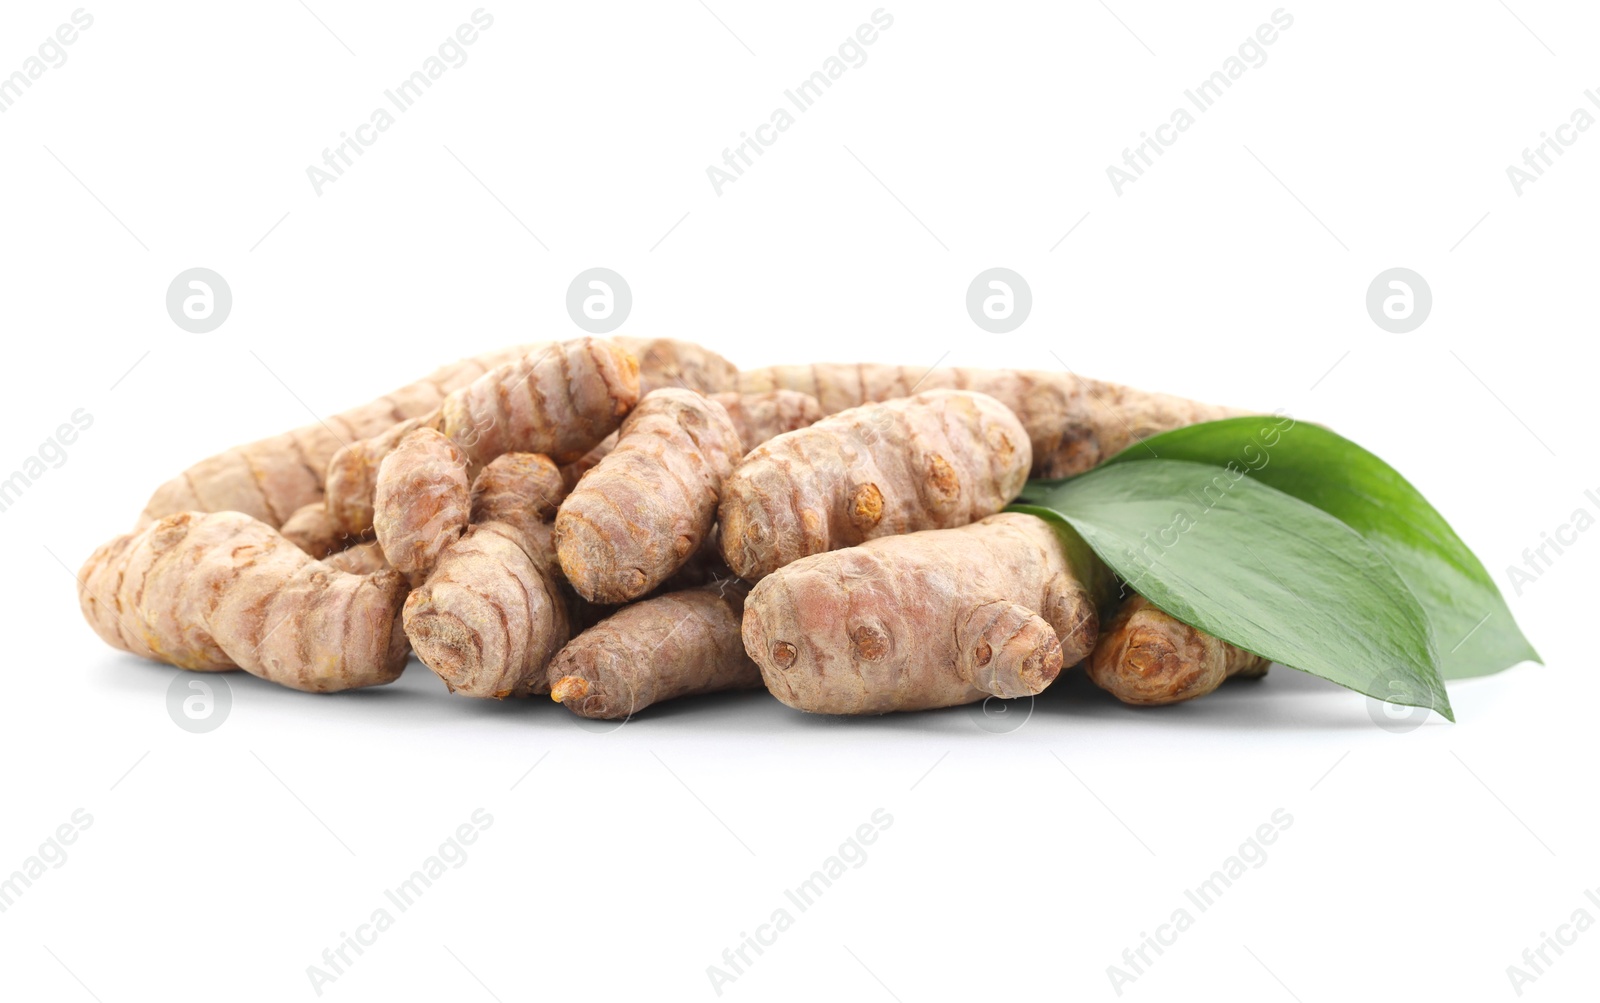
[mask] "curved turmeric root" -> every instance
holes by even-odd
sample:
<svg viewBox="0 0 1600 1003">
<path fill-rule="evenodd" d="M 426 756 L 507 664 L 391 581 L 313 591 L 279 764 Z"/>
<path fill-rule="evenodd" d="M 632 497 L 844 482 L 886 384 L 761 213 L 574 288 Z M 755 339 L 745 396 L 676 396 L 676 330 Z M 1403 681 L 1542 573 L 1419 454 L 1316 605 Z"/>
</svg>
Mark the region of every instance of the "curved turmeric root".
<svg viewBox="0 0 1600 1003">
<path fill-rule="evenodd" d="M 359 540 L 346 534 L 334 522 L 321 500 L 303 506 L 295 511 L 278 529 L 281 534 L 312 557 L 320 560 L 342 551 Z"/>
<path fill-rule="evenodd" d="M 787 390 L 775 390 L 763 393 L 747 394 L 724 392 L 709 394 L 710 398 L 724 407 L 746 452 L 781 434 L 811 425 L 824 416 L 817 400 L 809 395 Z M 617 446 L 617 434 L 613 433 L 582 458 L 561 468 L 565 482 L 571 488 Z M 641 372 L 641 393 L 646 393 L 644 376 Z"/>
<path fill-rule="evenodd" d="M 497 521 L 521 522 L 528 520 L 543 522 L 552 519 L 567 493 L 560 469 L 547 457 L 536 453 L 506 453 L 492 461 L 481 470 L 472 483 L 470 520 L 474 523 Z"/>
<path fill-rule="evenodd" d="M 926 709 L 1039 693 L 1055 679 L 1063 665 L 1077 662 L 1092 650 L 1099 625 L 1094 603 L 1086 587 L 1073 574 L 1064 547 L 1052 526 L 1032 515 L 1003 513 L 964 527 L 876 539 L 858 547 L 812 556 L 783 567 L 756 584 L 747 601 L 742 630 L 746 650 L 759 666 L 768 689 L 788 706 L 817 713 L 862 714 Z"/>
<path fill-rule="evenodd" d="M 423 415 L 437 408 L 445 397 L 496 367 L 519 356 L 526 349 L 508 348 L 486 353 L 443 367 L 427 377 L 366 404 L 279 435 L 245 444 L 198 462 L 154 492 L 141 516 L 139 527 L 171 514 L 186 511 L 210 512 L 239 511 L 277 528 L 303 506 L 322 500 L 327 464 L 344 443 L 373 437 L 398 422 Z"/>
<path fill-rule="evenodd" d="M 348 573 L 359 575 L 366 575 L 385 570 L 390 570 L 390 566 L 383 553 L 381 546 L 376 540 L 361 543 L 329 555 L 323 561 L 329 566 Z"/>
<path fill-rule="evenodd" d="M 787 387 L 816 397 L 828 415 L 870 402 L 906 397 L 917 390 L 956 389 L 985 393 L 1009 407 L 1025 427 L 1032 446 L 1033 477 L 1060 478 L 1087 471 L 1125 447 L 1157 433 L 1190 424 L 1239 415 L 1246 412 L 1080 377 L 1070 372 L 971 369 L 965 368 L 928 369 L 873 364 L 823 364 L 806 366 L 780 366 L 740 372 L 739 389 L 746 394 Z"/>
<path fill-rule="evenodd" d="M 595 338 L 580 338 L 534 349 L 518 359 L 498 367 L 445 397 L 438 410 L 340 450 L 327 465 L 327 512 L 345 532 L 357 536 L 371 528 L 377 472 L 384 457 L 415 429 L 425 426 L 441 432 L 461 449 L 474 469 L 507 452 L 541 453 L 562 464 L 578 459 L 613 431 L 638 400 L 638 368 L 633 356 L 620 346 Z"/>
<path fill-rule="evenodd" d="M 795 391 L 780 389 L 752 394 L 729 392 L 711 394 L 711 399 L 724 406 L 746 452 L 750 451 L 779 435 L 811 425 L 825 417 L 820 404 L 813 396 Z"/>
<path fill-rule="evenodd" d="M 564 647 L 548 667 L 552 698 L 585 718 L 625 719 L 653 704 L 682 696 L 761 687 L 762 673 L 746 654 L 739 631 L 747 588 L 734 580 L 718 584 L 668 593 L 627 606 L 576 637 Z"/>
<path fill-rule="evenodd" d="M 625 336 L 614 336 L 611 340 L 629 352 L 637 359 L 640 376 L 640 396 L 658 389 L 679 388 L 706 394 L 735 390 L 738 382 L 738 368 L 722 356 L 695 343 L 669 338 L 644 339 Z"/>
<path fill-rule="evenodd" d="M 997 400 L 977 393 L 940 390 L 848 410 L 774 439 L 748 454 L 723 485 L 719 514 L 724 558 L 739 577 L 754 581 L 795 560 L 885 536 L 964 525 L 999 511 L 1022 490 L 1031 461 L 1030 444 L 1016 417 Z"/>
<path fill-rule="evenodd" d="M 696 553 L 712 528 L 722 485 L 743 452 L 735 430 L 722 406 L 702 395 L 684 389 L 662 389 L 647 395 L 623 423 L 616 448 L 584 476 L 559 508 L 554 524 L 561 569 L 578 593 L 592 602 L 617 603 L 638 599 L 665 581 Z"/>
<path fill-rule="evenodd" d="M 1209 694 L 1230 677 L 1252 678 L 1266 675 L 1271 660 L 1253 654 L 1188 625 L 1151 605 L 1142 595 L 1131 595 L 1105 628 L 1086 666 L 1090 679 L 1125 703 L 1140 705 L 1165 705 Z"/>
<path fill-rule="evenodd" d="M 241 513 L 177 513 L 100 547 L 80 571 L 79 601 L 87 621 L 109 645 L 148 658 L 201 672 L 240 668 L 270 681 L 301 690 L 325 692 L 389 683 L 399 676 L 406 660 L 406 644 L 397 619 L 406 588 L 400 575 L 389 570 L 365 576 L 344 573 L 309 557 L 268 525 Z"/>
<path fill-rule="evenodd" d="M 432 568 L 441 551 L 465 532 L 469 519 L 471 492 L 466 473 L 466 456 L 451 440 L 432 428 L 420 428 L 408 434 L 380 464 L 374 499 L 374 523 L 377 539 L 389 564 L 415 582 Z"/>
<path fill-rule="evenodd" d="M 488 465 L 474 481 L 472 508 L 476 519 L 466 534 L 443 550 L 424 583 L 406 599 L 403 616 L 405 630 L 418 657 L 457 694 L 500 699 L 548 692 L 547 665 L 573 633 L 573 612 L 557 568 L 550 524 L 540 521 L 553 507 L 548 496 L 552 480 L 559 486 L 560 474 L 549 459 L 508 453 Z"/>
</svg>

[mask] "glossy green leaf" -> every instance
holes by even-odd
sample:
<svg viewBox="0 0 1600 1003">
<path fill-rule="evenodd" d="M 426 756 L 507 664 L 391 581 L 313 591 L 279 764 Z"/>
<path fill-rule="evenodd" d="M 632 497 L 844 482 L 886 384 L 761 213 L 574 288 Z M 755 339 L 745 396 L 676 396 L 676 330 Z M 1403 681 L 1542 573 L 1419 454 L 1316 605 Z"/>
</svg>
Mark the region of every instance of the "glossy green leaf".
<svg viewBox="0 0 1600 1003">
<path fill-rule="evenodd" d="M 1137 462 L 1157 456 L 1243 470 L 1247 475 L 1329 513 L 1365 537 L 1388 559 L 1426 611 L 1439 649 L 1441 675 L 1447 679 L 1486 675 L 1540 657 L 1517 626 L 1502 594 L 1482 564 L 1432 505 L 1395 469 L 1362 447 L 1323 427 L 1281 416 L 1235 418 L 1185 427 L 1156 436 L 1111 458 L 1111 464 Z"/>
<path fill-rule="evenodd" d="M 1427 615 L 1393 567 L 1362 535 L 1324 511 L 1254 479 L 1213 466 L 1177 460 L 1151 459 L 1105 466 L 1060 484 L 1032 484 L 1018 510 L 1065 520 L 1129 585 L 1173 617 L 1257 654 L 1389 702 L 1430 708 L 1453 720 Z"/>
</svg>

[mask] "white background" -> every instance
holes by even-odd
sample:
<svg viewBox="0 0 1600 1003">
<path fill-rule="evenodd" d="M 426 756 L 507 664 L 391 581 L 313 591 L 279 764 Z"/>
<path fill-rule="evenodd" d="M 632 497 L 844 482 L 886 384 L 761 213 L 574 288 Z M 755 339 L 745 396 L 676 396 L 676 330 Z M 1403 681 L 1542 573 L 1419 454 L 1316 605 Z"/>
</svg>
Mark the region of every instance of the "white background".
<svg viewBox="0 0 1600 1003">
<path fill-rule="evenodd" d="M 320 197 L 304 172 L 470 17 L 475 5 L 276 0 L 251 5 L 126 3 L 89 8 L 95 23 L 0 119 L 7 196 L 0 207 L 5 393 L 0 472 L 15 470 L 78 407 L 95 423 L 1 518 L 8 650 L 1 744 L 0 872 L 10 872 L 79 807 L 94 818 L 67 856 L 0 916 L 0 972 L 11 999 L 315 1000 L 307 972 L 479 807 L 494 818 L 469 854 L 330 985 L 326 999 L 717 999 L 707 973 L 880 807 L 894 818 L 867 855 L 722 991 L 724 999 L 1117 998 L 1106 973 L 1279 808 L 1294 818 L 1268 854 L 1122 994 L 1141 1000 L 1515 999 L 1506 968 L 1570 918 L 1600 881 L 1592 782 L 1596 531 L 1515 596 L 1505 572 L 1600 490 L 1592 442 L 1596 129 L 1518 196 L 1505 170 L 1582 105 L 1594 78 L 1595 10 L 1551 1 L 1287 6 L 1294 26 L 1137 182 L 1116 194 L 1105 171 L 1271 16 L 1274 4 L 905 4 L 855 67 L 719 197 L 704 172 L 872 15 L 873 3 L 765 4 L 736 0 L 490 6 L 494 27 Z M 994 734 L 965 709 L 871 720 L 808 719 L 757 693 L 665 706 L 614 731 L 587 728 L 551 702 L 499 705 L 453 698 L 418 664 L 386 690 L 313 698 L 232 673 L 232 715 L 209 735 L 180 731 L 165 711 L 172 670 L 107 649 L 80 620 L 69 570 L 132 522 L 152 488 L 199 457 L 351 406 L 481 349 L 577 333 L 562 302 L 571 277 L 596 264 L 626 275 L 636 300 L 625 333 L 694 338 L 745 365 L 822 360 L 1054 368 L 1323 422 L 1375 450 L 1412 478 L 1485 561 L 1546 662 L 1450 687 L 1458 718 L 1400 733 L 1376 726 L 1365 699 L 1288 669 L 1164 711 L 1124 708 L 1072 674 Z M 167 283 L 192 265 L 216 269 L 232 284 L 233 315 L 210 335 L 179 331 L 162 305 Z M 1035 309 L 1016 333 L 983 335 L 962 307 L 971 277 L 999 264 L 1029 279 Z M 1365 313 L 1366 285 L 1392 265 L 1416 269 L 1432 285 L 1434 313 L 1412 334 L 1386 334 Z M 74 7 L 29 1 L 0 9 L 0 74 L 19 68 Z M 1600 978 L 1600 933 L 1587 932 L 1523 991 L 1528 998 L 1575 999 Z"/>
</svg>

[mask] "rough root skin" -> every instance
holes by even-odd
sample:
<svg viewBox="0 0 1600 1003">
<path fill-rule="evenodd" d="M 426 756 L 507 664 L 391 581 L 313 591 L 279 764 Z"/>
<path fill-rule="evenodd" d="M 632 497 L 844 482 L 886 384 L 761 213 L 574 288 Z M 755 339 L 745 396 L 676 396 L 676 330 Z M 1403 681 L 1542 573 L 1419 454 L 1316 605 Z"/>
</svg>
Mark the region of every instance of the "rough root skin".
<svg viewBox="0 0 1600 1003">
<path fill-rule="evenodd" d="M 212 671 L 238 667 L 270 681 L 301 690 L 323 692 L 385 684 L 398 677 L 406 661 L 406 644 L 397 619 L 406 588 L 400 575 L 389 570 L 366 576 L 345 573 L 311 558 L 270 526 L 241 513 L 177 513 L 100 547 L 80 572 L 80 604 L 88 622 L 109 645 L 185 669 Z"/>
<path fill-rule="evenodd" d="M 700 588 L 673 592 L 627 606 L 571 640 L 550 665 L 551 697 L 584 718 L 625 719 L 655 703 L 684 696 L 758 687 L 762 684 L 761 672 L 746 654 L 739 632 L 746 588 L 739 583 L 730 581 Z"/>
<path fill-rule="evenodd" d="M 542 453 L 563 464 L 576 460 L 611 433 L 638 400 L 638 368 L 633 356 L 614 344 L 590 337 L 533 348 L 521 357 L 492 370 L 445 397 L 439 408 L 410 422 L 340 450 L 327 465 L 327 503 L 329 512 L 344 531 L 356 536 L 370 530 L 377 471 L 382 460 L 409 433 L 422 426 L 442 431 L 465 452 L 474 470 L 506 452 Z"/>
<path fill-rule="evenodd" d="M 638 401 L 638 363 L 628 351 L 611 342 L 592 338 L 579 338 L 536 351 L 513 363 L 498 368 L 446 398 L 442 406 L 442 430 L 479 466 L 509 451 L 545 454 L 559 464 L 578 459 L 613 431 Z"/>
<path fill-rule="evenodd" d="M 389 564 L 415 582 L 433 567 L 441 551 L 460 537 L 468 525 L 471 494 L 466 472 L 466 457 L 457 446 L 437 430 L 423 428 L 412 432 L 381 462 L 374 502 L 374 523 L 377 539 Z"/>
<path fill-rule="evenodd" d="M 391 568 L 383 553 L 382 546 L 375 540 L 361 543 L 328 556 L 324 561 L 329 566 L 351 574 L 364 575 L 386 570 Z"/>
<path fill-rule="evenodd" d="M 639 363 L 640 397 L 659 389 L 682 388 L 705 394 L 736 390 L 739 373 L 735 365 L 722 356 L 694 343 L 669 338 L 643 339 L 616 335 L 612 340 L 633 355 Z"/>
<path fill-rule="evenodd" d="M 538 454 L 515 452 L 502 455 L 485 466 L 474 479 L 471 490 L 471 523 L 506 521 L 520 523 L 529 520 L 540 522 L 552 519 L 568 492 L 560 469 L 547 457 Z"/>
<path fill-rule="evenodd" d="M 812 425 L 825 416 L 816 398 L 800 392 L 780 389 L 757 394 L 745 394 L 733 392 L 716 393 L 709 396 L 726 410 L 747 452 L 779 435 Z"/>
<path fill-rule="evenodd" d="M 273 437 L 235 447 L 197 463 L 156 490 L 141 516 L 139 527 L 171 514 L 186 511 L 210 512 L 239 511 L 276 527 L 302 507 L 322 500 L 325 470 L 342 443 L 374 437 L 398 422 L 424 415 L 438 407 L 445 396 L 526 350 L 513 348 L 487 353 L 446 366 L 427 377 L 359 407 Z"/>
<path fill-rule="evenodd" d="M 778 366 L 739 373 L 739 389 L 747 394 L 785 388 L 816 396 L 824 412 L 831 414 L 868 403 L 907 396 L 918 389 L 957 389 L 977 391 L 994 397 L 1015 412 L 1032 443 L 1033 477 L 1058 478 L 1085 472 L 1132 443 L 1158 433 L 1189 424 L 1240 415 L 1245 412 L 1076 376 L 1069 372 L 1025 371 L 954 368 L 933 370 L 873 364 L 822 364 L 807 366 Z"/>
<path fill-rule="evenodd" d="M 301 507 L 283 523 L 279 532 L 309 555 L 320 560 L 342 551 L 359 541 L 345 533 L 328 513 L 324 502 L 319 501 Z"/>
<path fill-rule="evenodd" d="M 719 513 L 724 558 L 739 577 L 754 581 L 800 558 L 887 536 L 964 525 L 1000 510 L 1022 490 L 1032 460 L 1028 438 L 1013 413 L 993 398 L 969 392 L 937 390 L 898 400 L 851 409 L 776 438 L 749 453 L 725 484 Z"/>
<path fill-rule="evenodd" d="M 561 569 L 578 593 L 592 602 L 617 603 L 636 600 L 666 581 L 699 550 L 715 522 L 720 489 L 743 451 L 736 432 L 723 407 L 698 393 L 680 389 L 662 389 L 647 395 L 620 428 L 618 445 L 580 481 L 561 506 L 554 523 Z"/>
<path fill-rule="evenodd" d="M 1189 700 L 1213 692 L 1229 677 L 1256 678 L 1265 674 L 1271 662 L 1181 622 L 1149 603 L 1142 595 L 1132 595 L 1107 625 L 1085 669 L 1093 682 L 1126 703 L 1137 705 L 1165 705 Z"/>
<path fill-rule="evenodd" d="M 741 632 L 748 652 L 760 667 L 768 689 L 785 704 L 801 710 L 832 714 L 873 714 L 934 708 L 1037 693 L 1052 682 L 1063 666 L 1079 661 L 1092 650 L 1099 627 L 1094 602 L 1070 570 L 1066 553 L 1054 529 L 1035 516 L 1005 512 L 961 528 L 881 538 L 858 547 L 812 556 L 785 566 L 757 584 L 748 599 Z"/>
<path fill-rule="evenodd" d="M 443 553 L 429 578 L 407 598 L 404 609 L 404 628 L 418 657 L 457 694 L 487 698 L 524 697 L 547 692 L 546 665 L 572 634 L 571 613 L 556 576 L 548 525 L 538 524 L 530 534 L 507 522 L 480 523 Z"/>
<path fill-rule="evenodd" d="M 560 486 L 560 475 L 549 458 L 528 454 L 506 454 L 486 466 L 473 483 L 474 524 L 465 536 L 444 550 L 427 580 L 406 600 L 404 626 L 420 659 L 458 694 L 490 698 L 522 697 L 547 692 L 547 663 L 574 633 L 575 600 L 559 577 L 550 524 L 540 520 L 554 510 L 549 491 Z"/>
</svg>

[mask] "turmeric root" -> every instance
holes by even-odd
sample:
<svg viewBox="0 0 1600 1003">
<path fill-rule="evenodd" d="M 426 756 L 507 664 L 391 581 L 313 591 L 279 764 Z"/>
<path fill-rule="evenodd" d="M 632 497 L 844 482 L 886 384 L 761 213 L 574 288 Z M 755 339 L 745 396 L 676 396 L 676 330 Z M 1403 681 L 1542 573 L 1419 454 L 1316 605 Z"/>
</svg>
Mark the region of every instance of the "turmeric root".
<svg viewBox="0 0 1600 1003">
<path fill-rule="evenodd" d="M 342 551 L 352 544 L 355 539 L 344 533 L 328 514 L 324 502 L 318 501 L 303 506 L 295 511 L 280 527 L 280 533 L 312 557 L 320 560 Z"/>
<path fill-rule="evenodd" d="M 406 588 L 400 575 L 390 570 L 364 576 L 344 573 L 311 558 L 266 524 L 240 513 L 176 513 L 100 547 L 86 562 L 80 574 L 79 601 L 87 621 L 108 644 L 141 656 L 199 672 L 240 668 L 268 680 L 303 691 L 326 692 L 388 683 L 398 677 L 406 661 L 406 644 L 397 619 Z"/>
<path fill-rule="evenodd" d="M 875 539 L 860 546 L 812 556 L 780 568 L 757 584 L 748 598 L 741 631 L 747 651 L 760 667 L 768 689 L 785 704 L 804 711 L 834 714 L 862 714 L 935 708 L 982 701 L 987 696 L 1014 697 L 1039 693 L 1054 680 L 1064 665 L 1077 662 L 1092 651 L 1099 625 L 1089 588 L 1074 575 L 1063 543 L 1046 521 L 1030 515 L 1004 512 L 968 526 Z"/>
<path fill-rule="evenodd" d="M 1179 621 L 1136 594 L 1129 598 L 1106 626 L 1085 668 L 1092 681 L 1124 702 L 1139 705 L 1165 705 L 1209 694 L 1230 677 L 1252 678 L 1265 675 L 1271 662 Z"/>
<path fill-rule="evenodd" d="M 419 658 L 457 694 L 501 699 L 548 692 L 548 662 L 572 635 L 574 610 L 557 568 L 550 524 L 539 520 L 552 512 L 552 481 L 559 486 L 559 472 L 547 458 L 508 453 L 492 462 L 475 478 L 472 495 L 475 520 L 468 532 L 442 552 L 425 582 L 406 599 L 403 615 L 405 630 Z"/>
<path fill-rule="evenodd" d="M 444 367 L 425 378 L 361 406 L 276 436 L 242 445 L 201 461 L 156 490 L 140 517 L 140 528 L 161 517 L 183 511 L 239 511 L 275 527 L 304 506 L 322 500 L 326 466 L 342 444 L 375 436 L 393 424 L 434 411 L 446 396 L 501 364 L 519 356 L 523 349 L 500 349 Z"/>
<path fill-rule="evenodd" d="M 1022 490 L 1031 461 L 1029 441 L 1015 416 L 995 399 L 977 393 L 941 390 L 851 409 L 776 438 L 748 454 L 725 483 L 719 513 L 724 558 L 738 576 L 752 581 L 800 558 L 886 536 L 964 525 L 1000 510 Z"/>
<path fill-rule="evenodd" d="M 364 542 L 334 553 L 323 559 L 325 564 L 338 570 L 357 575 L 367 575 L 390 569 L 380 544 L 375 540 Z"/>
<path fill-rule="evenodd" d="M 487 464 L 474 479 L 471 490 L 471 523 L 530 520 L 540 522 L 552 519 L 567 493 L 560 469 L 546 456 L 528 453 L 506 453 Z"/>
<path fill-rule="evenodd" d="M 653 704 L 683 696 L 762 686 L 761 672 L 744 651 L 739 628 L 747 587 L 731 579 L 720 584 L 669 593 L 629 605 L 572 639 L 549 665 L 552 698 L 585 718 L 626 719 Z"/>
<path fill-rule="evenodd" d="M 722 405 L 727 413 L 746 452 L 776 436 L 812 424 L 824 416 L 815 398 L 795 391 L 776 390 L 757 394 L 726 392 L 710 394 L 711 399 Z M 560 468 L 569 489 L 616 447 L 617 435 L 613 433 L 579 460 Z M 643 375 L 641 377 L 641 393 L 645 392 Z"/>
<path fill-rule="evenodd" d="M 694 343 L 670 338 L 644 339 L 616 335 L 611 340 L 633 355 L 638 361 L 640 376 L 640 396 L 658 389 L 673 388 L 689 389 L 707 395 L 736 389 L 739 371 L 734 364 L 720 355 Z"/>
<path fill-rule="evenodd" d="M 1032 442 L 1033 477 L 1060 478 L 1086 471 L 1134 442 L 1180 426 L 1238 415 L 1245 412 L 1076 376 L 1069 372 L 995 370 L 958 368 L 930 370 L 875 364 L 779 366 L 739 373 L 739 388 L 744 394 L 786 388 L 816 396 L 824 412 L 831 414 L 870 402 L 905 397 L 917 390 L 964 389 L 991 395 L 1015 412 Z"/>
<path fill-rule="evenodd" d="M 375 493 L 374 522 L 377 538 L 390 565 L 416 582 L 432 568 L 441 551 L 460 537 L 467 527 L 472 494 L 466 475 L 466 456 L 451 440 L 432 428 L 420 428 L 410 433 L 381 461 Z"/>
<path fill-rule="evenodd" d="M 698 550 L 715 521 L 720 488 L 744 450 L 723 406 L 698 393 L 681 389 L 661 389 L 648 394 L 623 423 L 616 448 L 580 481 L 558 510 L 555 522 L 556 543 L 562 571 L 579 594 L 592 602 L 615 603 L 636 600 L 665 581 Z"/>
<path fill-rule="evenodd" d="M 821 406 L 813 396 L 793 391 L 780 389 L 757 394 L 745 394 L 733 392 L 716 393 L 709 396 L 726 410 L 747 452 L 781 434 L 811 425 L 823 417 Z"/>
<path fill-rule="evenodd" d="M 559 464 L 576 460 L 618 427 L 622 419 L 638 400 L 638 371 L 635 359 L 618 345 L 592 338 L 580 338 L 536 349 L 489 372 L 447 396 L 436 411 L 340 450 L 328 464 L 327 509 L 344 532 L 360 535 L 370 528 L 377 470 L 384 456 L 414 429 L 425 426 L 442 432 L 464 451 L 474 470 L 503 453 L 519 451 L 545 454 Z"/>
</svg>

